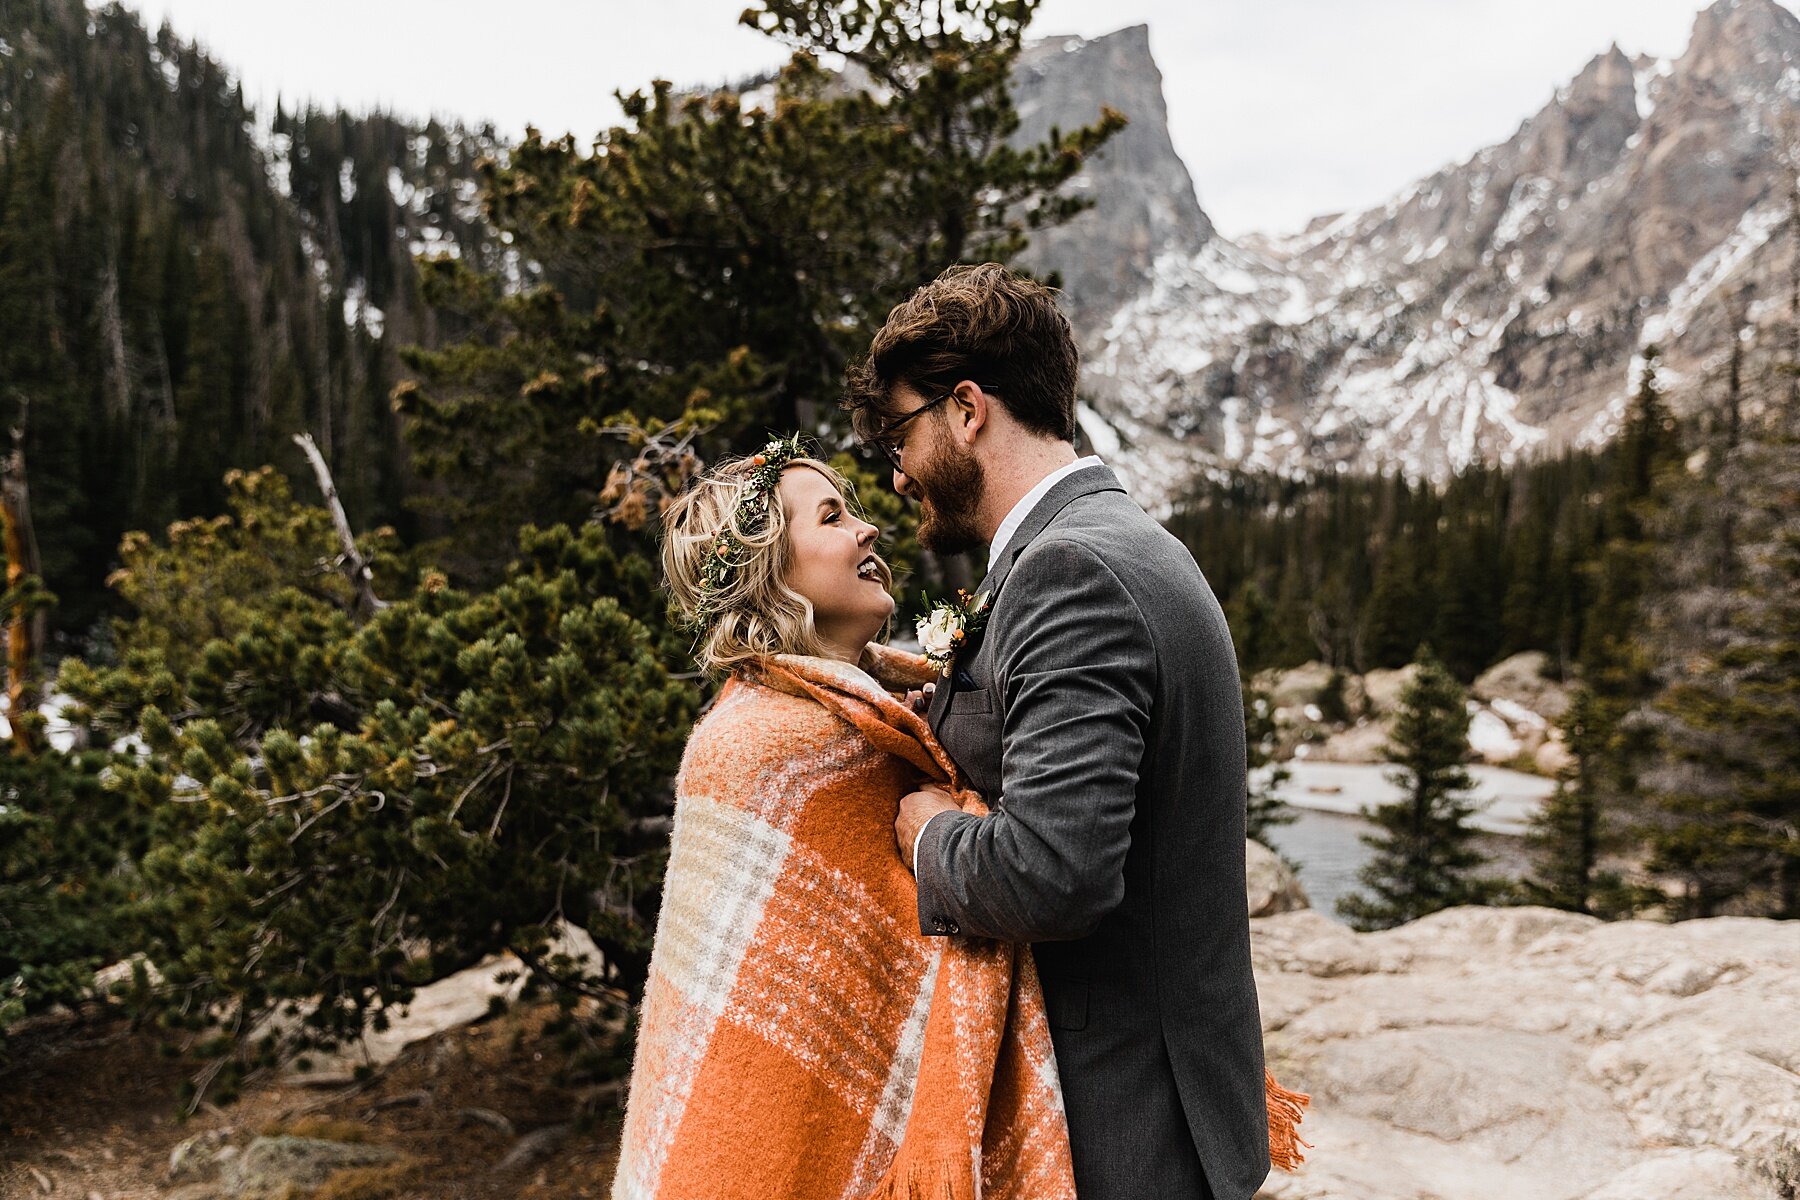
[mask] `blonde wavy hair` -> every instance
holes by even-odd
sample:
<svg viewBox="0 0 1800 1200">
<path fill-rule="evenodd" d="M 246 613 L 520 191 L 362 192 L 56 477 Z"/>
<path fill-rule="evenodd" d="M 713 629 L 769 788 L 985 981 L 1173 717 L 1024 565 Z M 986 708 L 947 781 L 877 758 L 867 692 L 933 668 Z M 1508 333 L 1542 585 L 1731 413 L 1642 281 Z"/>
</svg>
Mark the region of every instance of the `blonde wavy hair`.
<svg viewBox="0 0 1800 1200">
<path fill-rule="evenodd" d="M 766 507 L 767 518 L 760 529 L 745 529 L 740 508 L 758 465 L 751 456 L 727 460 L 700 476 L 663 514 L 662 561 L 673 612 L 686 624 L 702 624 L 693 653 L 697 663 L 710 674 L 726 674 L 777 654 L 824 655 L 827 650 L 816 630 L 812 602 L 786 584 L 792 553 L 787 512 L 775 495 Z M 743 558 L 723 588 L 705 589 L 705 565 L 727 525 L 744 547 Z M 803 467 L 818 472 L 834 486 L 850 512 L 862 517 L 852 485 L 839 472 L 814 457 L 791 458 L 782 471 Z M 877 572 L 884 588 L 892 589 L 892 574 L 886 562 L 877 555 Z"/>
</svg>

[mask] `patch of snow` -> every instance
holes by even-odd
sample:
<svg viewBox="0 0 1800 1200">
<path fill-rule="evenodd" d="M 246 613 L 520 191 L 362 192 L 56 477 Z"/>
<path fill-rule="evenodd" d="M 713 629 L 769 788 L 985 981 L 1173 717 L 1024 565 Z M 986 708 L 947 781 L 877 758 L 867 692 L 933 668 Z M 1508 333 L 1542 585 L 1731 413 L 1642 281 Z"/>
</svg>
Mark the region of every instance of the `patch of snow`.
<svg viewBox="0 0 1800 1200">
<path fill-rule="evenodd" d="M 1668 58 L 1658 58 L 1646 67 L 1634 71 L 1635 105 L 1640 120 L 1646 119 L 1653 113 L 1660 89 L 1659 81 L 1673 73 L 1673 61 Z"/>
<path fill-rule="evenodd" d="M 739 113 L 747 114 L 754 111 L 760 111 L 773 115 L 776 110 L 777 86 L 773 81 L 743 92 L 739 96 Z"/>
<path fill-rule="evenodd" d="M 351 281 L 345 290 L 343 305 L 343 317 L 346 327 L 354 329 L 359 325 L 372 337 L 379 338 L 383 335 L 385 324 L 385 315 L 382 309 L 367 303 L 368 290 L 365 281 L 358 279 Z"/>
<path fill-rule="evenodd" d="M 1415 246 L 1407 252 L 1402 261 L 1409 265 L 1424 260 L 1435 258 L 1441 254 L 1448 246 L 1448 239 L 1444 236 L 1440 236 L 1427 246 L 1422 248 Z"/>
<path fill-rule="evenodd" d="M 347 158 L 340 162 L 339 179 L 339 187 L 340 201 L 345 204 L 349 204 L 356 198 L 357 192 L 354 163 Z"/>
<path fill-rule="evenodd" d="M 480 187 L 476 181 L 468 178 L 457 178 L 452 183 L 452 196 L 455 216 L 465 224 L 478 224 L 482 219 L 480 204 Z"/>
<path fill-rule="evenodd" d="M 387 181 L 390 198 L 397 208 L 406 209 L 412 200 L 415 190 L 397 166 L 389 166 Z"/>
<path fill-rule="evenodd" d="M 170 92 L 178 92 L 180 87 L 180 74 L 179 65 L 172 59 L 164 55 L 158 46 L 151 44 L 148 51 L 148 57 L 153 66 L 157 68 Z"/>
<path fill-rule="evenodd" d="M 66 754 L 73 748 L 78 731 L 65 715 L 65 709 L 76 703 L 72 697 L 60 691 L 51 691 L 40 699 L 35 709 L 45 720 L 44 730 L 45 738 L 53 748 Z M 0 737 L 12 737 L 12 728 L 7 714 L 10 710 L 10 698 L 0 694 Z"/>
<path fill-rule="evenodd" d="M 300 241 L 311 272 L 320 291 L 321 298 L 329 301 L 332 291 L 330 266 L 318 244 L 306 230 L 300 230 Z"/>
<path fill-rule="evenodd" d="M 1245 438 L 1241 423 L 1245 403 L 1242 397 L 1232 396 L 1221 401 L 1219 405 L 1222 435 L 1221 457 L 1228 462 L 1236 463 L 1244 457 Z"/>
<path fill-rule="evenodd" d="M 436 226 L 427 225 L 419 229 L 418 234 L 409 244 L 409 254 L 414 257 L 426 256 L 460 258 L 460 245 L 444 230 Z"/>
<path fill-rule="evenodd" d="M 1604 444 L 1618 431 L 1628 400 L 1628 393 L 1615 396 L 1593 415 L 1574 438 L 1574 445 L 1579 448 L 1591 448 Z M 1631 387 L 1635 389 L 1637 373 L 1641 372 L 1643 359 L 1634 355 L 1631 376 Z"/>
<path fill-rule="evenodd" d="M 1086 402 L 1078 402 L 1076 412 L 1078 424 L 1092 450 L 1103 459 L 1112 459 L 1122 451 L 1122 443 L 1117 431 Z"/>
<path fill-rule="evenodd" d="M 1549 723 L 1546 718 L 1521 704 L 1508 698 L 1497 697 L 1489 701 L 1489 706 L 1512 725 L 1541 730 L 1549 729 Z"/>
<path fill-rule="evenodd" d="M 1541 212 L 1554 187 L 1553 180 L 1539 176 L 1521 176 L 1515 183 L 1509 195 L 1507 207 L 1495 228 L 1492 244 L 1496 249 L 1504 248 L 1519 240 L 1531 220 Z"/>
<path fill-rule="evenodd" d="M 1664 309 L 1644 322 L 1639 342 L 1643 346 L 1681 336 L 1705 300 L 1759 249 L 1787 217 L 1780 204 L 1768 203 L 1748 210 L 1729 236 L 1694 263 L 1680 284 L 1671 290 Z M 1631 386 L 1635 387 L 1635 371 Z"/>
<path fill-rule="evenodd" d="M 1470 749 L 1481 757 L 1492 762 L 1507 762 L 1523 751 L 1522 743 L 1513 734 L 1505 720 L 1495 713 L 1479 706 L 1472 706 L 1468 737 Z"/>
</svg>

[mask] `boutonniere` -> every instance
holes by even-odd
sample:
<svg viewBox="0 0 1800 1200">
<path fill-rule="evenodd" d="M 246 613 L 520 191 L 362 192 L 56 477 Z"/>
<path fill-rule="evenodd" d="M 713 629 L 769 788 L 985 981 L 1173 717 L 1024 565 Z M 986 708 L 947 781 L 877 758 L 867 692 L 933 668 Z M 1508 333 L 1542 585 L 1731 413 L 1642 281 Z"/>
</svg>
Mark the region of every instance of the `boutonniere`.
<svg viewBox="0 0 1800 1200">
<path fill-rule="evenodd" d="M 961 647 L 983 627 L 988 616 L 989 594 L 984 592 L 972 597 L 967 591 L 959 589 L 957 601 L 940 600 L 933 603 L 927 614 L 917 619 L 917 634 L 926 659 L 947 676 Z"/>
</svg>

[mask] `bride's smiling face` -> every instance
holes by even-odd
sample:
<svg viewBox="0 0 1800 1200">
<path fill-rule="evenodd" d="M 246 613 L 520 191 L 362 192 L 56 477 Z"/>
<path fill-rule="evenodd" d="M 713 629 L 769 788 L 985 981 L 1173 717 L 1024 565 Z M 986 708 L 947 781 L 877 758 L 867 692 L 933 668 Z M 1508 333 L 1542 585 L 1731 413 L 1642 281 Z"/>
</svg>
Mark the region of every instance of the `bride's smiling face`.
<svg viewBox="0 0 1800 1200">
<path fill-rule="evenodd" d="M 889 592 L 890 574 L 873 549 L 880 530 L 854 515 L 832 481 L 809 467 L 794 467 L 784 471 L 776 491 L 786 519 L 789 556 L 785 583 L 813 605 L 815 631 L 834 655 L 855 662 L 890 617 L 896 605 Z"/>
</svg>

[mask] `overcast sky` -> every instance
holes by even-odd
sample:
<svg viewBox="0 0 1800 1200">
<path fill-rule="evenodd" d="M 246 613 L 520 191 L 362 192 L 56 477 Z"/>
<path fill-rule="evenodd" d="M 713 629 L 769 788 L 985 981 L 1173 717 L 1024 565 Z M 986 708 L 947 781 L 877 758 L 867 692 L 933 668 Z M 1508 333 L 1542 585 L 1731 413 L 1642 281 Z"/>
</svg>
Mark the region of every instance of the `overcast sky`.
<svg viewBox="0 0 1800 1200">
<path fill-rule="evenodd" d="M 1164 81 L 1174 143 L 1194 178 L 1202 205 L 1225 234 L 1296 229 L 1313 215 L 1375 204 L 1420 176 L 1507 136 L 1591 57 L 1616 40 L 1628 54 L 1679 55 L 1701 3 L 1686 0 L 1044 0 L 1032 33 L 1096 35 L 1145 22 Z M 199 39 L 243 80 L 252 99 L 308 97 L 357 109 L 384 106 L 403 113 L 452 115 L 517 133 L 529 122 L 551 134 L 572 131 L 584 140 L 616 121 L 615 89 L 632 90 L 661 75 L 683 84 L 736 79 L 785 60 L 781 47 L 735 23 L 747 0 L 275 0 L 124 0 L 154 27 L 166 17 L 180 36 Z"/>
</svg>

